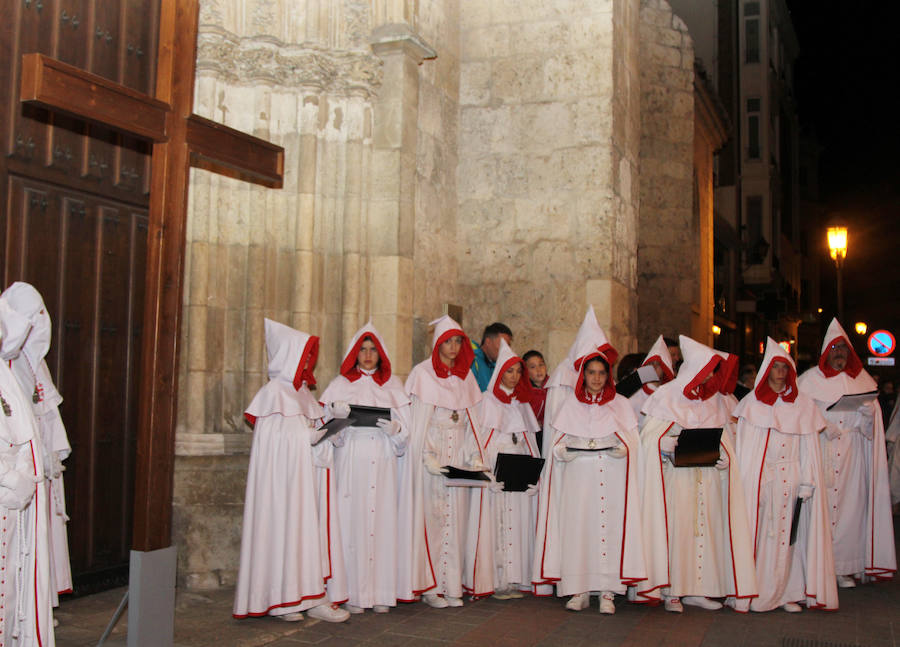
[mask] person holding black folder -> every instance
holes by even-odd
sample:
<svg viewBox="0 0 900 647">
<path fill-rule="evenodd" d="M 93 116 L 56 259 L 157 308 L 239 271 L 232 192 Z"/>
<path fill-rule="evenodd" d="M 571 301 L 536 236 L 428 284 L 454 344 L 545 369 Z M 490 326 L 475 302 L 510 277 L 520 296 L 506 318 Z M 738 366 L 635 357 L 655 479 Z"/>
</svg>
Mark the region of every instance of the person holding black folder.
<svg viewBox="0 0 900 647">
<path fill-rule="evenodd" d="M 502 489 L 495 488 L 487 496 L 491 508 L 494 554 L 493 585 L 494 597 L 500 599 L 522 598 L 524 591 L 531 591 L 531 569 L 533 556 L 537 485 L 541 461 L 535 434 L 539 427 L 530 405 L 531 387 L 526 376 L 522 359 L 515 355 L 505 341 L 501 341 L 494 370 L 483 398 L 477 409 L 479 430 L 483 443 L 487 466 L 495 466 L 495 480 L 500 481 L 501 470 L 512 469 L 514 464 L 523 469 L 530 467 L 535 470 L 533 483 L 521 490 L 513 480 L 521 474 L 510 473 L 506 483 L 499 484 Z M 527 457 L 535 459 L 522 465 L 515 461 Z"/>
<path fill-rule="evenodd" d="M 810 397 L 798 392 L 796 367 L 790 355 L 773 339 L 768 338 L 764 357 L 752 391 L 740 401 L 732 416 L 737 418 L 737 462 L 743 485 L 753 538 L 759 597 L 735 601 L 738 610 L 768 611 L 779 607 L 788 612 L 800 612 L 802 602 L 809 608 L 838 609 L 838 600 L 830 526 L 823 475 L 819 457 L 818 434 L 827 424 Z"/>
<path fill-rule="evenodd" d="M 409 399 L 400 380 L 392 374 L 391 363 L 382 339 L 370 321 L 353 336 L 340 367 L 340 374 L 330 383 L 321 396 L 323 402 L 347 401 L 351 407 L 350 420 L 357 421 L 339 432 L 333 439 L 337 506 L 348 585 L 348 600 L 344 608 L 353 614 L 371 608 L 377 613 L 385 613 L 400 600 L 411 600 L 432 584 L 425 559 L 416 569 L 411 561 L 412 525 L 412 480 L 410 463 L 403 460 L 408 445 L 410 422 Z M 419 582 L 413 582 L 415 573 L 419 575 Z"/>
<path fill-rule="evenodd" d="M 566 605 L 568 610 L 579 611 L 589 606 L 591 593 L 598 595 L 600 613 L 615 614 L 614 596 L 646 579 L 638 476 L 641 470 L 640 445 L 636 419 L 626 398 L 616 393 L 610 369 L 618 356 L 599 327 L 595 336 L 581 338 L 572 367 L 577 372 L 578 381 L 552 417 L 546 430 L 553 434 L 552 449 L 542 476 L 533 577 L 535 587 L 555 584 L 557 596 L 571 596 Z"/>
<path fill-rule="evenodd" d="M 414 549 L 427 555 L 436 586 L 423 594 L 423 601 L 435 608 L 462 606 L 464 591 L 477 598 L 493 593 L 492 553 L 489 506 L 481 505 L 486 489 L 448 484 L 449 466 L 474 471 L 488 471 L 476 428 L 474 407 L 482 400 L 482 394 L 470 369 L 472 358 L 471 344 L 458 323 L 447 315 L 432 322 L 434 329 L 431 357 L 413 367 L 405 386 L 411 400 L 412 419 L 410 456 L 413 463 L 414 496 L 414 513 L 421 509 L 424 516 L 426 544 L 416 544 Z M 469 534 L 476 538 L 474 545 L 466 545 Z M 473 498 L 480 504 L 473 507 L 470 502 Z"/>
<path fill-rule="evenodd" d="M 833 537 L 835 567 L 838 585 L 843 588 L 854 587 L 858 578 L 861 582 L 892 578 L 896 568 L 896 559 L 884 430 L 875 381 L 864 368 L 846 333 L 837 320 L 833 319 L 826 332 L 818 363 L 800 376 L 798 382 L 800 391 L 813 398 L 828 424 L 819 437 Z"/>
<path fill-rule="evenodd" d="M 346 417 L 350 408 L 344 403 L 323 409 L 308 389 L 315 384 L 314 372 L 320 339 L 265 318 L 265 333 L 269 381 L 261 388 L 245 411 L 245 418 L 254 427 L 245 497 L 240 557 L 233 612 L 235 618 L 270 615 L 286 621 L 301 621 L 305 610 L 311 617 L 330 622 L 346 621 L 350 614 L 336 605 L 345 602 L 342 589 L 345 585 L 339 526 L 332 526 L 334 497 L 327 471 L 332 459 L 331 442 L 317 443 L 325 432 L 316 429 L 324 417 Z M 337 585 L 326 588 L 326 580 Z"/>
<path fill-rule="evenodd" d="M 640 411 L 647 399 L 659 386 L 674 379 L 674 365 L 664 338 L 661 334 L 655 342 L 640 365 L 641 367 L 650 366 L 654 368 L 658 380 L 644 383 L 630 395 L 626 395 L 638 420 L 639 427 L 643 424 L 644 414 Z"/>
<path fill-rule="evenodd" d="M 734 451 L 729 433 L 722 433 L 730 421 L 730 407 L 719 382 L 728 371 L 717 372 L 726 359 L 716 351 L 685 336 L 680 336 L 680 347 L 684 362 L 674 380 L 661 386 L 648 398 L 643 410 L 647 417 L 641 431 L 641 440 L 645 462 L 643 493 L 643 525 L 647 547 L 648 580 L 638 587 L 638 596 L 645 601 L 657 601 L 662 596 L 667 611 L 681 612 L 685 604 L 713 610 L 723 605 L 713 598 L 751 598 L 757 593 L 752 547 L 744 496 L 737 468 L 733 469 Z M 690 444 L 692 452 L 681 451 Z"/>
</svg>

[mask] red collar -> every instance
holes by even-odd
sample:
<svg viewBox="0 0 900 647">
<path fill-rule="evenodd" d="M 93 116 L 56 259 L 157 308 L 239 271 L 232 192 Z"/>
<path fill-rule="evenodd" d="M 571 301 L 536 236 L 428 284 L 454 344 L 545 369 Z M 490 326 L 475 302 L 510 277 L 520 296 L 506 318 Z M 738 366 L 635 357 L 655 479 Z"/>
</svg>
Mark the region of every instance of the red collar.
<svg viewBox="0 0 900 647">
<path fill-rule="evenodd" d="M 768 365 L 765 373 L 754 391 L 757 399 L 761 402 L 768 405 L 774 405 L 779 397 L 786 402 L 790 403 L 795 401 L 798 393 L 795 369 L 782 359 L 777 358 Z M 778 393 L 774 392 L 768 384 L 768 376 L 771 369 L 775 362 L 780 362 L 786 364 L 789 370 L 785 389 Z"/>
<path fill-rule="evenodd" d="M 373 334 L 365 333 L 360 338 L 344 359 L 340 368 L 340 373 L 352 383 L 361 378 L 363 374 L 359 369 L 357 363 L 358 356 L 362 343 L 367 339 L 371 340 L 374 344 L 379 354 L 379 363 L 375 371 L 372 375 L 373 380 L 380 386 L 384 385 L 391 377 L 391 365 L 387 355 L 377 338 Z"/>
</svg>

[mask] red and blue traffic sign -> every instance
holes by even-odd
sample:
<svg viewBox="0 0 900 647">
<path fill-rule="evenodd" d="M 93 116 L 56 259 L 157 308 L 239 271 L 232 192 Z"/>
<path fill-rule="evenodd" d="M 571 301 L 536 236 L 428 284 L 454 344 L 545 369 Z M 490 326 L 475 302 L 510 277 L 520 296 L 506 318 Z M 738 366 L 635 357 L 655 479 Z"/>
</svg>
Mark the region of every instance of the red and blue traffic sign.
<svg viewBox="0 0 900 647">
<path fill-rule="evenodd" d="M 894 335 L 890 332 L 886 330 L 877 330 L 870 334 L 867 344 L 870 352 L 874 355 L 882 357 L 892 354 L 896 347 L 896 341 Z"/>
</svg>

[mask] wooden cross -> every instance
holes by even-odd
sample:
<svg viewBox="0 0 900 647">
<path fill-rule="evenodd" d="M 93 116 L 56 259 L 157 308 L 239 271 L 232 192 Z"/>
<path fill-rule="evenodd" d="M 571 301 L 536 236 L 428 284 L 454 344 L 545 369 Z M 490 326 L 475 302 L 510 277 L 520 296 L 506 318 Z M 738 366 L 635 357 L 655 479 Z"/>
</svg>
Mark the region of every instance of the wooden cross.
<svg viewBox="0 0 900 647">
<path fill-rule="evenodd" d="M 282 187 L 284 150 L 278 146 L 192 114 L 199 0 L 161 0 L 156 90 L 154 98 L 39 54 L 24 54 L 22 63 L 21 100 L 152 141 L 152 146 L 146 287 L 140 384 L 133 536 L 132 547 L 138 551 L 152 551 L 171 546 L 171 538 L 178 360 L 183 288 L 189 167 L 194 166 L 276 188 Z"/>
</svg>

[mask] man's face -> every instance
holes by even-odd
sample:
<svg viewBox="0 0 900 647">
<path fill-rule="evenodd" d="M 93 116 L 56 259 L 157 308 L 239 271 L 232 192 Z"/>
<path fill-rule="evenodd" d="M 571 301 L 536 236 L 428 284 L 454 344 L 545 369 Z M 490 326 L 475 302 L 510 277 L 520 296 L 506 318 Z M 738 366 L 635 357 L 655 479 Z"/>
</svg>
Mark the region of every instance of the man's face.
<svg viewBox="0 0 900 647">
<path fill-rule="evenodd" d="M 849 347 L 843 339 L 839 339 L 830 346 L 827 358 L 827 364 L 833 369 L 837 371 L 842 371 L 846 366 L 849 355 Z"/>
<path fill-rule="evenodd" d="M 502 385 L 508 389 L 514 389 L 521 378 L 522 374 L 522 363 L 516 363 L 504 372 L 500 377 Z"/>
<path fill-rule="evenodd" d="M 546 378 L 547 372 L 544 360 L 539 356 L 531 356 L 526 363 L 526 367 L 529 380 L 536 386 L 541 386 Z"/>
<path fill-rule="evenodd" d="M 511 344 L 512 340 L 511 336 L 504 333 L 501 333 L 493 337 L 489 337 L 485 339 L 482 348 L 485 355 L 491 362 L 495 362 L 500 348 L 501 339 L 505 340 L 507 344 Z"/>
<path fill-rule="evenodd" d="M 774 361 L 771 366 L 768 373 L 768 383 L 770 388 L 776 393 L 780 392 L 784 389 L 789 372 L 789 367 L 787 363 L 783 361 Z"/>
<path fill-rule="evenodd" d="M 440 358 L 445 365 L 453 366 L 456 359 L 461 349 L 462 341 L 462 337 L 458 335 L 451 337 L 440 344 L 438 349 Z"/>
<path fill-rule="evenodd" d="M 584 373 L 584 386 L 586 391 L 592 395 L 597 395 L 602 391 L 607 381 L 608 373 L 604 364 L 598 360 L 592 360 L 585 366 Z"/>
<path fill-rule="evenodd" d="M 359 368 L 367 370 L 373 370 L 377 367 L 380 357 L 376 346 L 372 340 L 367 338 L 363 342 L 358 353 L 357 362 Z"/>
</svg>

